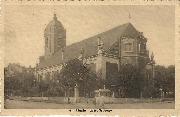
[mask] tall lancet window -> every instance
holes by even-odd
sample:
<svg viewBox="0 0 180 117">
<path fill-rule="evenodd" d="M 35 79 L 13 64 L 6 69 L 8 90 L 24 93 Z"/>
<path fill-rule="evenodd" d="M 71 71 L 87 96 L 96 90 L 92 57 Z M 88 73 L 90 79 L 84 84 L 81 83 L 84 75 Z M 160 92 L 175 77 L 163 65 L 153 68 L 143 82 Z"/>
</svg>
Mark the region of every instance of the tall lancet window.
<svg viewBox="0 0 180 117">
<path fill-rule="evenodd" d="M 62 41 L 62 37 L 63 36 L 59 35 L 57 45 L 58 43 L 58 47 L 60 47 L 62 42 L 60 41 Z"/>
<path fill-rule="evenodd" d="M 139 53 L 141 53 L 141 44 L 139 42 Z"/>
<path fill-rule="evenodd" d="M 146 47 L 145 43 L 139 43 L 139 53 L 144 53 L 145 49 L 146 51 Z"/>
<path fill-rule="evenodd" d="M 51 54 L 51 40 L 49 43 L 49 51 Z"/>
<path fill-rule="evenodd" d="M 47 48 L 48 46 L 48 38 L 47 36 L 45 40 L 46 42 L 45 43 Z"/>
</svg>

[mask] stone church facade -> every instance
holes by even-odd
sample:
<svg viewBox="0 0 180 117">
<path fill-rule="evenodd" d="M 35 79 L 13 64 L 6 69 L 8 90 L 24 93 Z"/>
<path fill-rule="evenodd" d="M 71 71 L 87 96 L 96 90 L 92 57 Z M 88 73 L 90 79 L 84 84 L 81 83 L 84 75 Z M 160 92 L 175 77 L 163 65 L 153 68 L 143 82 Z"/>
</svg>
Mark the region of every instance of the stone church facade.
<svg viewBox="0 0 180 117">
<path fill-rule="evenodd" d="M 44 31 L 45 46 L 44 47 L 45 51 L 44 56 L 39 57 L 39 62 L 36 66 L 36 70 L 37 80 L 39 82 L 48 78 L 53 79 L 56 73 L 60 72 L 65 63 L 71 59 L 77 58 L 83 61 L 83 64 L 90 66 L 93 70 L 97 73 L 101 72 L 102 76 L 101 77 L 105 80 L 109 76 L 108 73 L 112 73 L 118 71 L 122 65 L 129 63 L 141 67 L 145 70 L 146 74 L 145 78 L 154 78 L 154 67 L 155 63 L 154 59 L 154 55 L 149 56 L 149 52 L 146 47 L 147 40 L 148 39 L 144 37 L 142 32 L 137 31 L 131 23 L 127 23 L 116 27 L 107 31 L 101 33 L 89 38 L 73 44 L 66 46 L 66 30 L 60 21 L 59 22 L 55 14 L 53 20 L 49 22 Z M 113 67 L 113 70 L 108 68 L 109 66 Z"/>
</svg>

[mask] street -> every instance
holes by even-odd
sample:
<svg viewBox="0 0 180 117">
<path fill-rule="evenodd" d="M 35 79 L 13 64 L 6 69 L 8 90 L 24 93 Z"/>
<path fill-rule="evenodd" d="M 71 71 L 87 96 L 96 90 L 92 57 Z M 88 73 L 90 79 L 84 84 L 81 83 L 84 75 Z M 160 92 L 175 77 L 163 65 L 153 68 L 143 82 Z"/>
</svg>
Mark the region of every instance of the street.
<svg viewBox="0 0 180 117">
<path fill-rule="evenodd" d="M 8 109 L 78 109 L 76 108 L 83 109 L 92 109 L 97 108 L 99 107 L 95 107 L 92 103 L 85 103 L 67 104 L 59 104 L 55 103 L 39 102 L 28 101 L 12 100 L 6 100 L 5 103 L 5 108 Z M 173 102 L 167 103 L 169 102 L 158 102 L 154 103 L 142 103 L 124 104 L 105 104 L 104 107 L 106 109 L 174 109 L 175 107 L 175 103 Z"/>
</svg>

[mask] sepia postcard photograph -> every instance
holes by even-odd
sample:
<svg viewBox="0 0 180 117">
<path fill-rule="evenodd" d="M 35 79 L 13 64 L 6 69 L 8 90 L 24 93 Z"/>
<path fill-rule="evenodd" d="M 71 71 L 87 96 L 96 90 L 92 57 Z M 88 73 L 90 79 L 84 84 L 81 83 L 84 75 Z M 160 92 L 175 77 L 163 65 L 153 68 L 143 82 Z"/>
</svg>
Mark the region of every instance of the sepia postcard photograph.
<svg viewBox="0 0 180 117">
<path fill-rule="evenodd" d="M 175 46 L 175 5 L 6 5 L 4 9 L 4 75 L 3 84 L 4 90 L 3 94 L 4 98 L 3 105 L 4 110 L 19 109 L 67 109 L 70 113 L 71 110 L 82 111 L 86 109 L 93 109 L 90 111 L 102 111 L 102 109 L 175 109 Z"/>
</svg>

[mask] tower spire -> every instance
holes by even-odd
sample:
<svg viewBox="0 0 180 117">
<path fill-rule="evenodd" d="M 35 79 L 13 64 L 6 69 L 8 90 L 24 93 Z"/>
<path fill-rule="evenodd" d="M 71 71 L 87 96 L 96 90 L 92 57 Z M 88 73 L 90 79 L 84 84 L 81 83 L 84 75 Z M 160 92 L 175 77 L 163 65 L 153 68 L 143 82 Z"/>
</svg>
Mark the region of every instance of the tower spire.
<svg viewBox="0 0 180 117">
<path fill-rule="evenodd" d="M 54 14 L 54 18 L 52 19 L 57 20 L 56 14 Z"/>
</svg>

